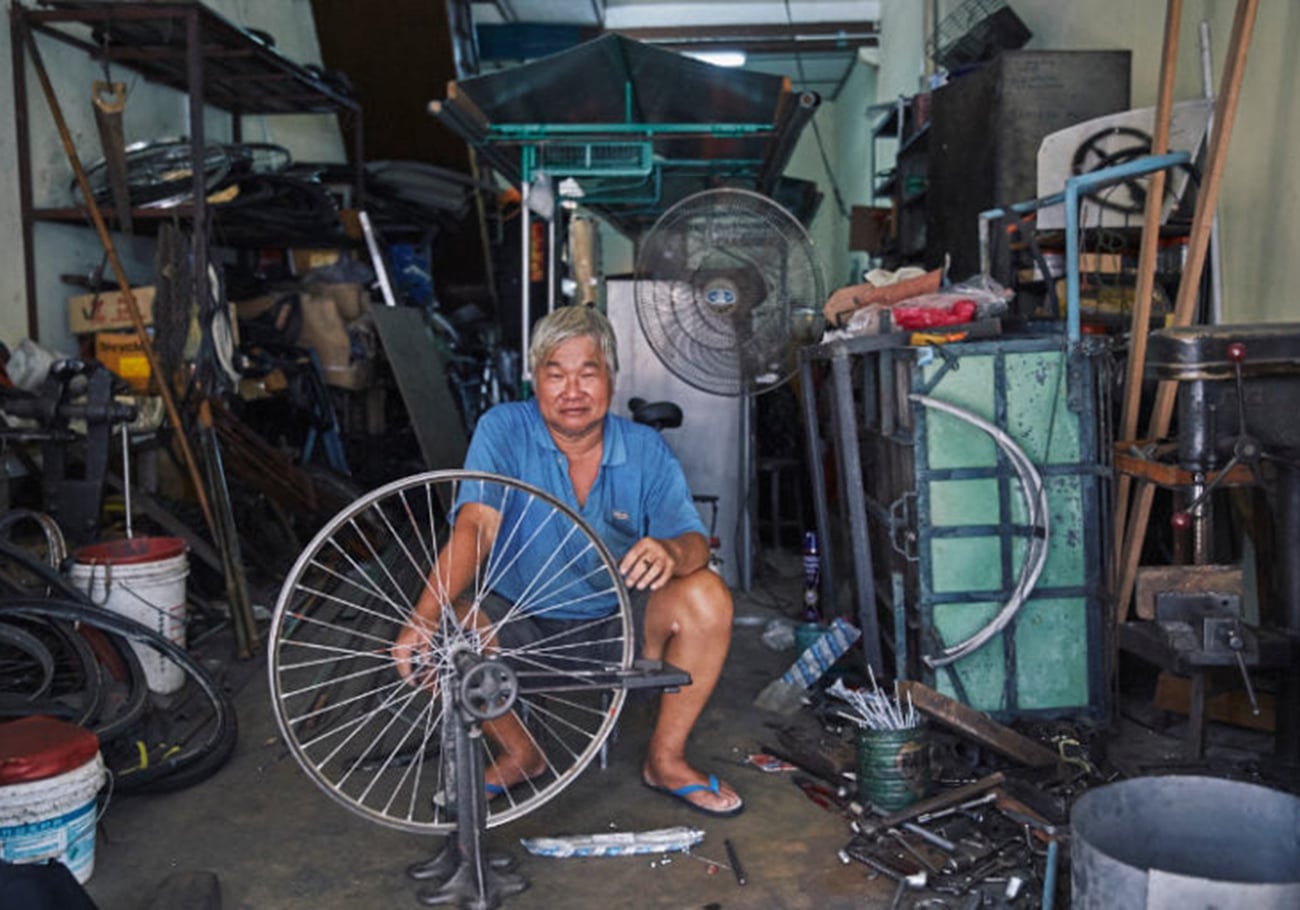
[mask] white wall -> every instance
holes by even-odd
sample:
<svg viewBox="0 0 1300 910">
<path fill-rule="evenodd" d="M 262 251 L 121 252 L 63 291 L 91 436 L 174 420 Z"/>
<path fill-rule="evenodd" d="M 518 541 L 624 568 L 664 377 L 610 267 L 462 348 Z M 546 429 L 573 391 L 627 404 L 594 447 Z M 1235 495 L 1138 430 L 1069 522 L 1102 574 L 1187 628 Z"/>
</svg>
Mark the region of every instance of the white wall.
<svg viewBox="0 0 1300 910">
<path fill-rule="evenodd" d="M 0 211 L 0 340 L 11 347 L 28 333 L 14 122 L 15 111 L 8 16 L 0 19 L 0 160 L 0 198 L 8 202 Z M 59 280 L 60 273 L 88 274 L 99 265 L 103 253 L 93 229 L 62 225 L 38 224 L 34 233 L 40 342 L 65 354 L 75 353 L 75 342 L 67 328 L 66 297 L 78 291 Z M 87 165 L 101 156 L 91 105 L 91 82 L 104 78 L 102 68 L 74 49 L 38 35 L 37 44 L 82 162 Z M 309 0 L 207 0 L 207 6 L 238 25 L 269 31 L 281 53 L 300 64 L 321 62 Z M 30 61 L 27 67 L 28 104 L 34 203 L 38 206 L 70 206 L 72 172 Z M 127 141 L 184 135 L 188 131 L 187 100 L 183 94 L 147 82 L 117 66 L 110 75 L 129 86 L 124 122 Z M 282 117 L 247 117 L 243 123 L 244 140 L 280 142 L 301 160 L 342 161 L 345 157 L 337 123 L 332 116 L 297 115 Z M 119 250 L 129 277 L 136 283 L 149 283 L 152 272 L 152 242 L 146 239 L 122 240 Z M 230 138 L 230 117 L 211 110 L 205 125 L 209 140 L 220 141 Z"/>
<path fill-rule="evenodd" d="M 1290 258 L 1300 253 L 1300 220 L 1293 216 L 1300 206 L 1300 157 L 1293 153 L 1300 144 L 1300 64 L 1293 45 L 1300 34 L 1300 5 L 1292 0 L 1261 0 L 1247 60 L 1239 109 L 1231 138 L 1219 207 L 1224 260 L 1225 320 L 1235 322 L 1300 320 L 1300 306 L 1292 302 Z M 1128 49 L 1132 51 L 1132 107 L 1143 107 L 1155 104 L 1163 37 L 1165 4 L 1152 0 L 1087 0 L 1065 3 L 1054 0 L 1012 0 L 1011 6 L 1034 34 L 1028 49 Z M 915 91 L 922 64 L 924 3 L 914 0 L 884 0 L 882 7 L 882 41 L 878 99 L 886 100 Z M 1216 87 L 1225 61 L 1236 3 L 1225 0 L 1190 0 L 1183 5 L 1174 100 L 1201 96 L 1198 23 L 1205 19 L 1211 26 Z M 959 0 L 942 0 L 940 17 L 954 8 Z"/>
</svg>

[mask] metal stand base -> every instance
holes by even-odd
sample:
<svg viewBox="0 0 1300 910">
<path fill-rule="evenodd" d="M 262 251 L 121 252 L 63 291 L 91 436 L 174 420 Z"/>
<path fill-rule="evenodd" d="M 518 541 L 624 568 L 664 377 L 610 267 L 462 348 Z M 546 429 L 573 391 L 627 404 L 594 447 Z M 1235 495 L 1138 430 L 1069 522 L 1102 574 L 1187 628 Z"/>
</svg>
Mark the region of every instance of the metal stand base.
<svg viewBox="0 0 1300 910">
<path fill-rule="evenodd" d="M 453 762 L 456 836 L 447 838 L 441 850 L 430 859 L 407 867 L 408 878 L 431 883 L 417 891 L 417 899 L 425 906 L 455 905 L 463 910 L 495 910 L 505 898 L 522 892 L 529 886 L 526 879 L 510 871 L 514 864 L 510 855 L 486 855 L 483 846 L 487 815 L 480 723 L 509 712 L 521 688 L 513 673 L 502 662 L 463 652 L 456 658 L 452 684 L 447 687 L 449 716 L 447 748 Z M 659 661 L 638 660 L 628 671 L 584 674 L 588 685 L 603 682 L 629 688 L 657 688 L 671 690 L 690 683 L 689 673 Z M 566 687 L 561 680 L 539 683 L 534 681 L 535 691 L 561 691 Z"/>
<path fill-rule="evenodd" d="M 468 910 L 495 910 L 505 898 L 522 892 L 528 888 L 528 881 L 521 876 L 508 871 L 513 865 L 512 858 L 503 854 L 493 855 L 484 863 L 477 857 L 463 855 L 463 845 L 449 837 L 440 852 L 427 861 L 408 867 L 408 875 L 415 879 L 438 882 L 417 890 L 417 898 L 422 905 L 429 906 L 453 905 Z"/>
</svg>

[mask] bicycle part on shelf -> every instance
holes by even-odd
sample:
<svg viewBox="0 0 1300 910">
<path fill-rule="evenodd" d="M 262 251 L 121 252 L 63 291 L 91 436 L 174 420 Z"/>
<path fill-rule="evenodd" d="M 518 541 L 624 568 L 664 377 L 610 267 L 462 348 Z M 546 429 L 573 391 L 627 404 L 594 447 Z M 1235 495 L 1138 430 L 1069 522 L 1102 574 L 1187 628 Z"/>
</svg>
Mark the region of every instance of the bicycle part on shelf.
<svg viewBox="0 0 1300 910">
<path fill-rule="evenodd" d="M 170 208 L 192 199 L 193 164 L 190 141 L 184 138 L 134 142 L 124 148 L 128 191 L 132 206 L 140 208 Z M 225 179 L 230 169 L 230 158 L 221 145 L 206 145 L 203 151 L 204 187 L 209 192 Z M 102 205 L 111 199 L 109 163 L 105 158 L 86 166 L 85 173 L 95 200 Z M 74 193 L 80 190 L 75 181 L 71 186 Z"/>
<path fill-rule="evenodd" d="M 229 143 L 223 147 L 231 162 L 230 177 L 239 178 L 252 174 L 280 173 L 292 165 L 292 155 L 285 147 L 271 143 Z"/>
</svg>

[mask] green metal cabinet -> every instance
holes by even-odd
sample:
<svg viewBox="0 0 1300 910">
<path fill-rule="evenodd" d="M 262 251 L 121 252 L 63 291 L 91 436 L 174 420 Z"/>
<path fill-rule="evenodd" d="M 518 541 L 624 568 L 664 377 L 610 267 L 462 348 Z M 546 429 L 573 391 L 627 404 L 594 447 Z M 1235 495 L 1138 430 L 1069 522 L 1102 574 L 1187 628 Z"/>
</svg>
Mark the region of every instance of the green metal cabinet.
<svg viewBox="0 0 1300 910">
<path fill-rule="evenodd" d="M 877 621 L 885 652 L 893 652 L 896 675 L 920 680 L 972 707 L 1004 719 L 1102 716 L 1107 709 L 1106 660 L 1109 625 L 1104 618 L 1105 553 L 1102 541 L 1110 471 L 1104 432 L 1109 415 L 1107 388 L 1110 358 L 1104 341 L 1090 339 L 1070 347 L 1061 335 L 917 346 L 849 343 L 840 351 L 823 351 L 852 381 L 834 384 L 841 396 L 852 389 L 852 410 L 839 406 L 833 432 L 840 475 L 839 516 L 850 528 L 836 539 L 864 539 L 870 546 L 850 559 L 869 563 L 869 574 L 856 565 L 855 584 L 877 608 L 866 624 Z M 1041 576 L 1015 618 L 983 647 L 945 667 L 931 668 L 924 659 L 974 634 L 996 615 L 1014 588 L 1032 534 L 1018 478 L 1009 459 L 986 430 L 913 400 L 914 394 L 944 401 L 997 426 L 1026 454 L 1042 476 L 1048 505 L 1047 557 Z M 850 488 L 857 476 L 863 496 Z"/>
</svg>

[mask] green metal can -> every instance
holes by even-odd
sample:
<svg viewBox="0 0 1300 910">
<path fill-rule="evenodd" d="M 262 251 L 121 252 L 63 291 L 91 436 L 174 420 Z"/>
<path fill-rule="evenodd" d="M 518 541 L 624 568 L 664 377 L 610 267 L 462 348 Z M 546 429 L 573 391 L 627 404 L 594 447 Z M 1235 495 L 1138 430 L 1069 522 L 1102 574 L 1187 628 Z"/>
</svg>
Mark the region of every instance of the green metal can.
<svg viewBox="0 0 1300 910">
<path fill-rule="evenodd" d="M 925 726 L 894 730 L 860 729 L 858 737 L 858 789 L 860 799 L 884 811 L 895 811 L 906 807 L 927 795 L 931 781 L 931 767 L 929 741 Z"/>
</svg>

